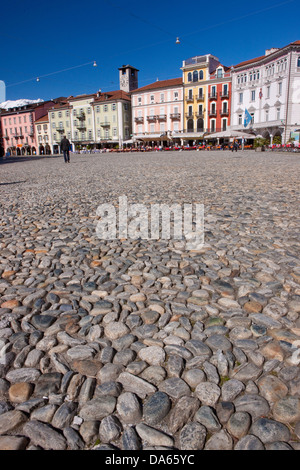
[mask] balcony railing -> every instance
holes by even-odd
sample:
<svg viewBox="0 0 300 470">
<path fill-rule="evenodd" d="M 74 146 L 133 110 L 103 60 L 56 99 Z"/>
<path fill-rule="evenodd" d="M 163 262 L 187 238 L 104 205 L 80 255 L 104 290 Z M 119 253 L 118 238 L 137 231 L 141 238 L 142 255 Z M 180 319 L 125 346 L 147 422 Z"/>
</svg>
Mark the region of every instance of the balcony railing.
<svg viewBox="0 0 300 470">
<path fill-rule="evenodd" d="M 86 129 L 86 124 L 84 123 L 77 123 L 76 126 L 78 129 Z"/>
<path fill-rule="evenodd" d="M 204 102 L 205 100 L 205 96 L 201 94 L 196 96 L 196 100 L 199 101 Z"/>
<path fill-rule="evenodd" d="M 170 116 L 171 119 L 180 119 L 181 115 L 180 113 L 171 113 Z"/>
<path fill-rule="evenodd" d="M 185 115 L 186 119 L 193 119 L 194 115 L 194 113 L 186 113 Z"/>
<path fill-rule="evenodd" d="M 229 91 L 223 91 L 220 93 L 220 97 L 223 98 L 229 98 Z"/>
<path fill-rule="evenodd" d="M 221 109 L 219 112 L 219 114 L 225 116 L 229 116 L 229 111 L 228 109 L 224 110 L 226 109 Z"/>
<path fill-rule="evenodd" d="M 190 95 L 186 96 L 186 102 L 193 102 L 194 100 L 194 95 Z"/>
<path fill-rule="evenodd" d="M 216 117 L 217 115 L 217 111 L 216 110 L 214 111 L 215 110 L 210 110 L 208 113 L 209 117 Z"/>
<path fill-rule="evenodd" d="M 104 121 L 106 122 L 102 122 L 99 124 L 103 127 L 110 127 L 111 123 L 110 125 L 110 122 L 108 122 Z"/>
<path fill-rule="evenodd" d="M 155 115 L 151 115 L 147 116 L 147 121 L 150 122 L 156 122 L 157 118 L 157 116 Z"/>
<path fill-rule="evenodd" d="M 214 93 L 209 93 L 208 95 L 209 99 L 217 99 L 218 95 L 218 93 L 216 92 Z"/>
<path fill-rule="evenodd" d="M 157 119 L 160 121 L 165 121 L 167 119 L 167 115 L 165 114 L 159 114 L 158 116 L 157 114 Z"/>
<path fill-rule="evenodd" d="M 143 123 L 144 121 L 144 117 L 138 116 L 139 117 L 135 117 L 135 122 L 138 123 Z"/>
<path fill-rule="evenodd" d="M 56 131 L 59 132 L 64 132 L 64 128 L 62 127 L 56 127 Z"/>
<path fill-rule="evenodd" d="M 199 113 L 201 112 L 196 112 L 195 115 L 197 118 L 204 118 L 204 116 L 203 112 Z"/>
</svg>

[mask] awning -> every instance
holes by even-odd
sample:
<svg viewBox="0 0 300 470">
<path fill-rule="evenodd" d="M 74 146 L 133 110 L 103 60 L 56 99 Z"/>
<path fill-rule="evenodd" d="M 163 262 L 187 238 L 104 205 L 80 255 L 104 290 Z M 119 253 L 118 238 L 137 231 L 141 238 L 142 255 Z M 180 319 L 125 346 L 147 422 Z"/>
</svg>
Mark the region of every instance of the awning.
<svg viewBox="0 0 300 470">
<path fill-rule="evenodd" d="M 210 134 L 208 134 L 204 137 L 207 139 L 222 138 L 240 138 L 253 139 L 256 137 L 255 135 L 240 131 L 236 130 L 228 130 L 224 131 Z"/>
</svg>

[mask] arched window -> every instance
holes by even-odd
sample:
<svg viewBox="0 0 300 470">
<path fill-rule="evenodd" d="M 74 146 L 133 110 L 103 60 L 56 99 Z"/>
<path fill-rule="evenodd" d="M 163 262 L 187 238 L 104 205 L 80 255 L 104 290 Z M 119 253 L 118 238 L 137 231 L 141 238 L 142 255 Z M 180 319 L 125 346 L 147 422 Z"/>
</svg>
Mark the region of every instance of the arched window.
<svg viewBox="0 0 300 470">
<path fill-rule="evenodd" d="M 203 70 L 200 70 L 199 75 L 199 80 L 202 80 L 203 78 Z"/>
<path fill-rule="evenodd" d="M 194 130 L 194 124 L 193 119 L 189 119 L 187 122 L 187 131 L 189 132 L 193 132 Z"/>
<path fill-rule="evenodd" d="M 190 71 L 188 74 L 188 81 L 191 82 L 192 80 L 192 74 Z"/>
<path fill-rule="evenodd" d="M 204 130 L 204 122 L 202 118 L 199 118 L 197 121 L 197 132 L 203 132 Z"/>
<path fill-rule="evenodd" d="M 198 80 L 198 71 L 195 70 L 193 73 L 193 82 L 197 82 Z"/>
<path fill-rule="evenodd" d="M 297 67 L 300 68 L 300 55 L 297 60 Z"/>
</svg>

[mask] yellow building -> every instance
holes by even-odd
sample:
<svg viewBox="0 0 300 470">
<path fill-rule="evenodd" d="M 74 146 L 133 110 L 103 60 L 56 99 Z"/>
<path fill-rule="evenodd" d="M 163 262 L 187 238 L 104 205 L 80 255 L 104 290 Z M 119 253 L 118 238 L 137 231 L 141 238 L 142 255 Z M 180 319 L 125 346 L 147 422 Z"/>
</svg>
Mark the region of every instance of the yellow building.
<svg viewBox="0 0 300 470">
<path fill-rule="evenodd" d="M 208 112 L 208 85 L 210 74 L 220 63 L 218 58 L 210 54 L 197 56 L 184 60 L 181 69 L 183 73 L 184 101 L 184 129 L 181 136 L 183 143 L 193 145 L 203 140 L 203 137 L 208 127 L 207 110 Z"/>
</svg>

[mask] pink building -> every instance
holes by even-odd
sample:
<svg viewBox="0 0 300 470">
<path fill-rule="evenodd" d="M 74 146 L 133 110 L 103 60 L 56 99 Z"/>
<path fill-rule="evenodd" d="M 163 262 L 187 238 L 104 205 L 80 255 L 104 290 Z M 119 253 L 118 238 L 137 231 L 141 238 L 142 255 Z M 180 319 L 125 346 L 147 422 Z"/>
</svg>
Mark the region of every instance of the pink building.
<svg viewBox="0 0 300 470">
<path fill-rule="evenodd" d="M 158 145 L 167 146 L 180 143 L 180 134 L 183 129 L 183 82 L 182 78 L 168 79 L 170 80 L 157 81 L 149 85 L 134 90 L 130 92 L 132 99 L 132 117 L 133 141 L 150 146 L 156 146 Z"/>
<path fill-rule="evenodd" d="M 34 123 L 41 117 L 45 115 L 50 107 L 52 107 L 55 101 L 47 101 L 43 102 L 35 103 L 9 109 L 1 112 L 0 117 L 0 123 L 2 131 L 2 140 L 5 154 L 8 153 L 12 155 L 36 155 L 38 152 L 38 145 Z"/>
</svg>

